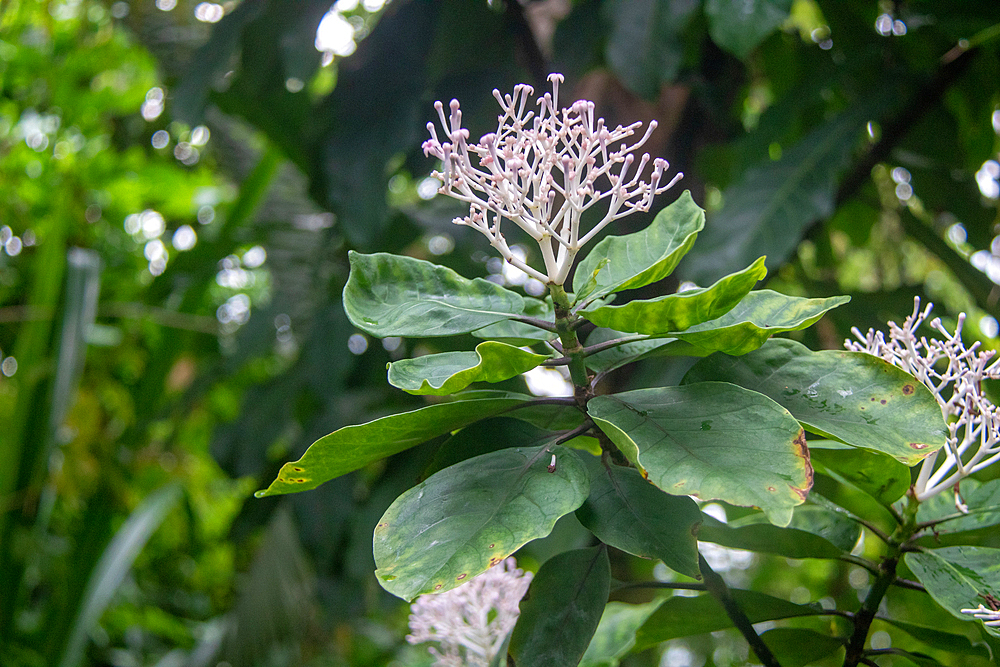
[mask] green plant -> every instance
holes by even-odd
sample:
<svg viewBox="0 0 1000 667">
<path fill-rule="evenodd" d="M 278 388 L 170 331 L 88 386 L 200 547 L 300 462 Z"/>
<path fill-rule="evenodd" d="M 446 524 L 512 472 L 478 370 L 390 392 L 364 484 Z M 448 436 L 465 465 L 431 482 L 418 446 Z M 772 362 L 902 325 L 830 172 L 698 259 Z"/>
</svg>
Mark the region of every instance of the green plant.
<svg viewBox="0 0 1000 667">
<path fill-rule="evenodd" d="M 557 74 L 536 115 L 526 109 L 530 87 L 518 86 L 511 97 L 495 94 L 503 110 L 498 131 L 470 145 L 458 102 L 438 107 L 444 138 L 433 127 L 423 150 L 441 160 L 442 192 L 469 203 L 470 215 L 454 222 L 476 228 L 510 263 L 546 285 L 546 298 L 531 297 L 423 260 L 389 254 L 353 254 L 343 305 L 354 326 L 375 337 L 477 336 L 476 351 L 432 354 L 389 364 L 388 382 L 413 394 L 442 397 L 424 407 L 344 428 L 320 439 L 296 462 L 286 464 L 262 496 L 303 491 L 434 438 L 445 438 L 423 481 L 397 498 L 374 528 L 375 573 L 384 589 L 406 600 L 459 587 L 550 531 L 558 519 L 573 512 L 594 537 L 595 548 L 566 551 L 545 563 L 534 578 L 510 639 L 509 654 L 516 665 L 576 665 L 583 659 L 602 618 L 620 618 L 620 608 L 606 606 L 612 586 L 608 547 L 661 562 L 689 580 L 680 582 L 616 582 L 619 586 L 690 589 L 709 595 L 663 599 L 633 626 L 627 652 L 675 637 L 736 626 L 764 665 L 801 664 L 844 650 L 844 665 L 868 664 L 885 651 L 922 661 L 926 656 L 900 649 L 865 648 L 870 629 L 880 606 L 892 584 L 925 591 L 954 616 L 974 621 L 963 609 L 996 601 L 998 551 L 969 545 L 933 549 L 926 536 L 949 522 L 966 530 L 1000 522 L 1000 498 L 989 483 L 963 499 L 967 513 L 946 514 L 912 484 L 909 468 L 929 459 L 964 456 L 942 418 L 939 386 L 933 391 L 896 365 L 860 350 L 815 352 L 796 342 L 771 336 L 807 328 L 848 297 L 806 299 L 753 288 L 766 272 L 762 258 L 706 287 L 616 304 L 615 298 L 667 278 L 694 243 L 705 214 L 685 192 L 639 233 L 602 238 L 575 266 L 570 291 L 565 286 L 581 246 L 614 219 L 652 205 L 668 165 L 655 159 L 649 181 L 642 178 L 648 155 L 635 164 L 631 153 L 646 140 L 614 148 L 637 131 L 639 124 L 608 130 L 587 101 L 559 110 Z M 793 603 L 758 592 L 731 588 L 698 551 L 698 540 L 796 558 L 837 559 L 863 567 L 876 577 L 857 611 Z M 637 359 L 656 357 L 700 357 L 678 385 L 601 394 L 601 379 Z M 574 395 L 540 398 L 510 391 L 469 389 L 474 382 L 503 382 L 537 367 L 566 367 Z M 960 635 L 904 623 L 901 629 L 934 648 L 989 655 Z M 537 243 L 544 269 L 513 253 L 500 226 L 509 220 Z M 727 525 L 702 513 L 693 498 L 761 509 Z M 829 617 L 822 633 L 810 627 L 780 627 L 760 636 L 753 623 L 799 617 Z M 871 560 L 854 552 L 862 529 L 884 543 Z M 521 421 L 536 434 L 518 442 L 492 437 Z M 609 210 L 585 232 L 590 207 L 605 198 Z M 904 561 L 921 583 L 898 576 Z M 982 625 L 985 638 L 1000 634 Z"/>
</svg>

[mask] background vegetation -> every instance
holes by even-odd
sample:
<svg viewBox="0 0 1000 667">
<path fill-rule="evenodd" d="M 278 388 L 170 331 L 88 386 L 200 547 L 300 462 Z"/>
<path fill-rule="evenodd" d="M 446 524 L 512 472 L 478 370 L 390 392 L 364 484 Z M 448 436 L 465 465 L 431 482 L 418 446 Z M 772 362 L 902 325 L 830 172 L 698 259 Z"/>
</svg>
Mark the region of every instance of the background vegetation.
<svg viewBox="0 0 1000 667">
<path fill-rule="evenodd" d="M 340 300 L 350 249 L 432 257 L 464 274 L 532 287 L 493 260 L 482 239 L 449 222 L 462 208 L 434 197 L 424 178 L 434 166 L 419 150 L 436 100 L 460 99 L 474 137 L 490 130 L 496 112 L 491 92 L 524 81 L 543 91 L 549 71 L 566 74 L 565 94 L 592 99 L 609 124 L 656 119 L 660 124 L 647 149 L 687 175 L 661 206 L 687 188 L 708 212 L 707 227 L 677 273 L 702 286 L 766 253 L 770 287 L 801 296 L 853 296 L 803 338 L 812 348 L 839 348 L 853 325 L 863 330 L 909 314 L 914 294 L 930 299 L 947 321 L 967 311 L 966 335 L 996 348 L 1000 244 L 997 240 L 1000 6 L 956 0 L 885 2 L 865 0 L 581 0 L 573 2 L 404 1 L 248 0 L 219 4 L 172 0 L 5 0 L 0 6 L 0 593 L 0 663 L 14 665 L 350 665 L 421 664 L 427 654 L 404 643 L 406 607 L 380 589 L 372 574 L 371 529 L 388 504 L 415 481 L 436 449 L 433 441 L 304 494 L 259 500 L 251 496 L 315 439 L 345 424 L 359 423 L 420 401 L 385 384 L 386 361 L 441 348 L 441 340 L 368 340 L 348 324 Z M 851 598 L 868 583 L 866 571 L 846 565 L 718 551 L 712 553 L 735 585 L 764 581 L 796 602 Z M 636 664 L 740 665 L 746 656 L 735 633 L 677 639 L 631 659 Z M 525 547 L 518 563 L 530 568 L 587 536 L 568 516 L 548 538 Z M 615 380 L 618 391 L 658 377 L 679 378 L 687 366 L 659 361 L 636 365 Z M 889 612 L 919 622 L 927 611 L 905 592 L 891 599 Z M 878 641 L 904 646 L 909 639 L 886 626 Z M 944 664 L 989 664 L 982 658 L 942 655 Z M 955 620 L 950 630 L 981 640 L 973 625 Z M 641 229 L 650 219 L 636 215 L 614 233 Z M 620 555 L 612 568 L 653 568 Z M 659 283 L 646 295 L 675 289 Z"/>
</svg>

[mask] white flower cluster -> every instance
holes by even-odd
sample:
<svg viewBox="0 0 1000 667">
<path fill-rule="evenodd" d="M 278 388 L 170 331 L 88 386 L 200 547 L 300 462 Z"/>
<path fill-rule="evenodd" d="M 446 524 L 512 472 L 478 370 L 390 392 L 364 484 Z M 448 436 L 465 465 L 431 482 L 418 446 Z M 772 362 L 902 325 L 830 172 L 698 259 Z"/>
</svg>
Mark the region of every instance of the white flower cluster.
<svg viewBox="0 0 1000 667">
<path fill-rule="evenodd" d="M 680 173 L 663 186 L 660 184 L 669 163 L 660 158 L 653 160 L 652 174 L 648 183 L 640 178 L 651 157 L 644 153 L 633 170 L 634 152 L 645 144 L 657 123 L 651 120 L 642 138 L 629 146 L 623 142 L 616 150 L 613 145 L 633 135 L 643 125 L 639 122 L 612 130 L 605 127 L 603 118 L 594 119 L 594 102 L 579 100 L 568 108 L 558 109 L 558 90 L 564 76 L 554 73 L 548 77 L 553 89 L 538 100 L 539 112 L 525 110 L 534 88 L 524 84 L 516 85 L 511 96 L 493 92 L 502 109 L 497 131 L 483 136 L 478 144 L 469 144 L 469 131 L 463 128 L 459 101 L 452 100 L 448 117 L 440 100 L 436 105 L 445 139 L 440 141 L 433 122 L 427 125 L 431 138 L 423 143 L 424 154 L 442 160 L 442 170 L 431 175 L 444 181 L 439 192 L 470 204 L 470 215 L 453 222 L 470 226 L 485 235 L 506 261 L 542 282 L 561 286 L 567 277 L 577 251 L 609 223 L 636 211 L 648 211 L 654 196 L 667 190 L 682 177 Z M 544 261 L 545 273 L 538 271 L 513 254 L 499 227 L 504 218 L 512 221 L 538 243 Z M 580 224 L 583 213 L 603 198 L 608 200 L 608 210 L 601 220 L 581 236 Z"/>
<path fill-rule="evenodd" d="M 442 650 L 430 646 L 429 650 L 435 657 L 435 667 L 487 667 L 501 648 L 515 624 L 519 614 L 519 603 L 527 590 L 533 575 L 517 568 L 514 558 L 509 558 L 461 586 L 443 593 L 423 595 L 412 604 L 409 625 L 411 632 L 406 638 L 409 643 L 437 642 Z"/>
<path fill-rule="evenodd" d="M 942 339 L 918 337 L 915 332 L 930 314 L 934 304 L 928 304 L 922 311 L 917 297 L 912 315 L 905 319 L 902 326 L 889 321 L 889 340 L 882 333 L 870 330 L 864 337 L 856 328 L 852 330 L 860 342 L 847 340 L 844 345 L 850 350 L 873 354 L 908 372 L 930 389 L 940 405 L 948 427 L 947 446 L 924 459 L 915 487 L 918 500 L 924 500 L 958 484 L 963 478 L 1000 460 L 1000 411 L 983 393 L 982 380 L 1000 378 L 1000 360 L 992 361 L 995 351 L 981 351 L 979 341 L 966 348 L 960 336 L 966 315 L 961 313 L 954 333 L 948 333 L 938 317 L 929 322 L 929 326 L 943 335 Z M 965 506 L 956 492 L 956 505 L 961 509 Z"/>
<path fill-rule="evenodd" d="M 967 614 L 972 614 L 975 618 L 983 620 L 985 626 L 1000 627 L 1000 610 L 995 610 L 989 609 L 980 604 L 976 609 L 962 609 L 961 612 Z"/>
</svg>

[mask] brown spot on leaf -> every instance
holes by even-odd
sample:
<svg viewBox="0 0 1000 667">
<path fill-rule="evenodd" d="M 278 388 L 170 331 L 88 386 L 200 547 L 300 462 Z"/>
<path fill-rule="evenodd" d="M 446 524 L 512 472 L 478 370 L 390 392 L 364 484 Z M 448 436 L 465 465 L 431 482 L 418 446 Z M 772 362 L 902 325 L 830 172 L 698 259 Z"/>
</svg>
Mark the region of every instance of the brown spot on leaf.
<svg viewBox="0 0 1000 667">
<path fill-rule="evenodd" d="M 457 581 L 460 581 L 468 577 L 468 573 L 463 573 L 459 575 L 456 578 Z"/>
<path fill-rule="evenodd" d="M 686 484 L 686 480 L 683 480 L 673 485 L 674 488 L 678 488 L 682 487 Z"/>
<path fill-rule="evenodd" d="M 915 389 L 913 385 L 909 384 L 905 384 L 902 388 L 902 391 L 904 395 L 911 395 L 914 393 Z"/>
<path fill-rule="evenodd" d="M 434 590 L 440 590 L 443 586 L 443 584 L 437 584 L 434 588 Z"/>
<path fill-rule="evenodd" d="M 490 544 L 488 548 L 492 549 L 495 548 L 495 544 Z"/>
<path fill-rule="evenodd" d="M 376 527 L 378 529 L 382 529 L 387 528 L 389 524 L 384 522 L 383 523 L 379 523 Z"/>
<path fill-rule="evenodd" d="M 299 473 L 304 472 L 304 469 L 300 467 L 293 467 L 290 469 L 294 472 L 298 472 Z"/>
<path fill-rule="evenodd" d="M 767 490 L 771 492 L 776 492 L 777 489 L 773 486 L 769 486 L 768 485 Z"/>
<path fill-rule="evenodd" d="M 887 400 L 885 399 L 881 399 L 880 402 L 882 405 L 886 405 L 887 404 Z"/>
<path fill-rule="evenodd" d="M 813 485 L 814 479 L 814 471 L 811 464 L 810 455 L 804 431 L 800 429 L 800 432 L 793 442 L 796 449 L 796 455 L 804 459 L 806 478 L 806 482 L 803 488 L 799 488 L 791 486 L 792 491 L 804 501 Z"/>
<path fill-rule="evenodd" d="M 925 449 L 929 446 L 928 445 L 923 443 L 909 443 L 909 446 L 914 449 L 919 450 Z"/>
</svg>

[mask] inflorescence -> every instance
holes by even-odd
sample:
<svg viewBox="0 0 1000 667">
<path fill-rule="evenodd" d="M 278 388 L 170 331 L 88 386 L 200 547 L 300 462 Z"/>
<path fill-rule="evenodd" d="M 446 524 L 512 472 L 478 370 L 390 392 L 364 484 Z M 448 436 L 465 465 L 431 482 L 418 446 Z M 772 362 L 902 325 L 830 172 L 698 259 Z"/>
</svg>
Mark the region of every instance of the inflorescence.
<svg viewBox="0 0 1000 667">
<path fill-rule="evenodd" d="M 957 484 L 967 476 L 1000 460 L 1000 411 L 983 393 L 982 380 L 1000 378 L 1000 360 L 991 362 L 995 354 L 993 350 L 982 351 L 979 341 L 966 348 L 960 336 L 966 315 L 960 313 L 954 333 L 948 333 L 938 317 L 929 322 L 929 326 L 943 335 L 943 339 L 918 337 L 916 331 L 931 313 L 933 303 L 920 310 L 920 300 L 916 297 L 913 313 L 905 319 L 902 326 L 889 321 L 889 340 L 882 333 L 871 330 L 864 336 L 856 328 L 851 329 L 860 342 L 847 340 L 844 345 L 850 350 L 873 354 L 908 372 L 930 389 L 940 406 L 947 423 L 948 434 L 946 447 L 928 456 L 922 464 L 915 486 L 916 498 L 922 501 L 948 488 L 956 488 L 956 505 L 961 509 L 965 506 L 957 492 Z"/>
<path fill-rule="evenodd" d="M 533 574 L 517 569 L 514 558 L 509 558 L 459 587 L 442 593 L 422 595 L 411 607 L 409 622 L 411 634 L 406 637 L 409 643 L 437 642 L 442 650 L 430 646 L 429 650 L 435 657 L 435 667 L 487 667 L 502 648 L 519 615 L 519 603 L 529 586 Z"/>
<path fill-rule="evenodd" d="M 558 90 L 564 76 L 554 73 L 548 76 L 553 88 L 538 100 L 538 113 L 526 109 L 533 87 L 519 83 L 509 96 L 492 91 L 502 110 L 497 131 L 483 136 L 478 144 L 469 144 L 469 131 L 463 127 L 459 102 L 452 99 L 447 117 L 442 102 L 435 102 L 445 139 L 440 141 L 433 122 L 427 125 L 431 138 L 423 143 L 424 154 L 442 160 L 442 170 L 431 173 L 443 182 L 439 192 L 470 204 L 470 215 L 453 221 L 473 228 L 485 235 L 505 260 L 543 283 L 563 285 L 579 249 L 611 222 L 637 211 L 648 211 L 654 196 L 667 190 L 683 176 L 679 173 L 665 185 L 661 185 L 668 162 L 661 158 L 653 160 L 650 180 L 640 180 L 651 156 L 643 154 L 636 166 L 633 153 L 644 145 L 657 124 L 651 120 L 641 138 L 630 145 L 623 141 L 636 133 L 643 123 L 639 122 L 609 130 L 602 118 L 594 119 L 595 103 L 581 99 L 567 108 L 558 108 Z M 501 230 L 501 221 L 506 217 L 538 243 L 546 270 L 538 271 L 512 252 Z M 581 236 L 581 217 L 595 202 L 608 199 L 608 210 L 599 222 Z"/>
</svg>

